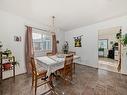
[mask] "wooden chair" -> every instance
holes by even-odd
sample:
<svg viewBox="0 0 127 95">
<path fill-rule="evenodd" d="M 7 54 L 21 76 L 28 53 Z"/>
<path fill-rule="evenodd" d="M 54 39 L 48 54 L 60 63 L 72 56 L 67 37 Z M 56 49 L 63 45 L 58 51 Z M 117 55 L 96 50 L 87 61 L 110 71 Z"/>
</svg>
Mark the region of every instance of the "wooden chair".
<svg viewBox="0 0 127 95">
<path fill-rule="evenodd" d="M 69 77 L 70 77 L 70 80 L 72 80 L 72 70 L 73 58 L 73 54 L 69 55 L 67 55 L 65 59 L 64 66 L 64 68 L 58 70 L 60 73 L 60 75 L 61 73 L 64 79 L 64 84 L 66 84 L 66 78 Z"/>
<path fill-rule="evenodd" d="M 69 51 L 68 54 L 71 54 L 76 55 L 76 52 L 72 51 Z M 74 69 L 73 68 L 74 72 L 75 74 L 75 64 L 77 63 L 73 62 L 73 67 Z"/>
<path fill-rule="evenodd" d="M 51 52 L 47 52 L 46 55 L 48 56 L 52 56 L 54 54 Z"/>
<path fill-rule="evenodd" d="M 73 51 L 69 51 L 68 54 L 71 54 L 76 55 L 76 52 Z"/>
<path fill-rule="evenodd" d="M 49 81 L 47 81 L 46 78 L 47 78 L 46 75 L 47 71 L 45 70 L 40 70 L 42 69 L 38 70 L 37 69 L 36 67 L 37 63 L 36 65 L 35 61 L 33 57 L 31 57 L 31 61 L 32 71 L 32 88 L 35 84 L 35 95 L 36 95 L 37 91 L 37 87 L 47 84 L 48 84 L 50 88 L 51 89 L 47 91 L 42 94 L 45 94 L 51 91 L 52 89 L 52 88 L 49 83 L 51 82 Z M 38 83 L 38 79 L 41 79 L 42 82 L 40 84 Z"/>
</svg>

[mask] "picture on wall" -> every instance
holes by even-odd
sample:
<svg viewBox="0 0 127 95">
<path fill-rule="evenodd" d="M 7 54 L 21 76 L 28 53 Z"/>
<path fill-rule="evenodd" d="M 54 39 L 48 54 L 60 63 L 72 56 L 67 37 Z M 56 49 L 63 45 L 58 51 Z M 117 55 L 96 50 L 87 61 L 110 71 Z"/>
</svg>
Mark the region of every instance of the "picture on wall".
<svg viewBox="0 0 127 95">
<path fill-rule="evenodd" d="M 75 48 L 76 47 L 82 47 L 81 41 L 81 37 L 84 35 L 80 35 L 82 36 L 74 37 Z"/>
<path fill-rule="evenodd" d="M 19 42 L 21 42 L 21 36 L 14 36 L 14 41 Z"/>
</svg>

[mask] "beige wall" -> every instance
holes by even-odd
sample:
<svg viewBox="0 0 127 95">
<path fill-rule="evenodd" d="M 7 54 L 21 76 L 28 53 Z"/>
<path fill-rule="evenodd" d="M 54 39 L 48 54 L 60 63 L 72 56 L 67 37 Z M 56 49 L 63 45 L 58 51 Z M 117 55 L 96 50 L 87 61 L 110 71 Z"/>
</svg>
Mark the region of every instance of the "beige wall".
<svg viewBox="0 0 127 95">
<path fill-rule="evenodd" d="M 116 35 L 120 30 L 121 27 L 120 26 L 118 27 L 114 27 L 106 29 L 99 30 L 98 35 L 98 39 L 107 39 L 108 41 L 108 50 L 111 49 L 112 49 L 112 45 L 114 45 L 109 42 L 113 41 L 113 43 L 117 42 Z"/>
</svg>

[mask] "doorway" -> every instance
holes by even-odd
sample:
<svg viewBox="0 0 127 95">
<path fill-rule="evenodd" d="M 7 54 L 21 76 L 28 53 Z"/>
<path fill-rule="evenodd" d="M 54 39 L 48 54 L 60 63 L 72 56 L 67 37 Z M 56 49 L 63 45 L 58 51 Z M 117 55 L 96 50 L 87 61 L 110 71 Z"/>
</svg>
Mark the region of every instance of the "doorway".
<svg viewBox="0 0 127 95">
<path fill-rule="evenodd" d="M 103 29 L 98 31 L 98 68 L 100 69 L 104 69 L 109 71 L 118 72 L 120 71 L 118 69 L 121 64 L 120 61 L 120 54 L 121 56 L 120 51 L 120 45 L 118 39 L 117 40 L 116 36 L 120 31 L 121 27 L 111 27 L 113 28 Z"/>
</svg>

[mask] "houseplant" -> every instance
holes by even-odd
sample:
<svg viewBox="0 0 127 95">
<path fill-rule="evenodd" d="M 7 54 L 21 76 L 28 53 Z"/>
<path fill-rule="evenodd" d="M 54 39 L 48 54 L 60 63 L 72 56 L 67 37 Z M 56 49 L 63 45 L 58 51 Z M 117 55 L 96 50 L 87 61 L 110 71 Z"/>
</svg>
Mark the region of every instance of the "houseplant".
<svg viewBox="0 0 127 95">
<path fill-rule="evenodd" d="M 9 59 L 10 60 L 14 61 L 12 63 L 12 65 L 17 65 L 18 64 L 19 66 L 19 62 L 16 61 L 14 56 L 12 55 L 12 51 L 8 49 L 7 49 L 2 53 L 6 54 Z"/>
<path fill-rule="evenodd" d="M 127 33 L 123 35 L 122 34 L 121 30 L 120 32 L 116 34 L 116 37 L 120 44 L 120 49 L 121 47 L 123 51 L 127 56 Z M 120 50 L 120 52 L 121 52 L 121 51 Z"/>
<path fill-rule="evenodd" d="M 3 57 L 6 59 L 4 60 L 8 60 L 6 63 L 2 64 L 4 70 L 7 70 L 12 69 L 13 66 L 18 64 L 19 66 L 19 62 L 16 61 L 14 56 L 12 55 L 12 51 L 8 49 L 7 49 L 1 53 L 4 55 L 7 55 Z"/>
<path fill-rule="evenodd" d="M 122 35 L 122 33 L 120 32 L 116 34 L 116 37 L 121 44 L 125 47 L 127 46 L 127 34 Z"/>
<path fill-rule="evenodd" d="M 125 34 L 124 36 L 123 34 L 122 41 L 123 46 L 127 46 L 127 34 Z"/>
</svg>

